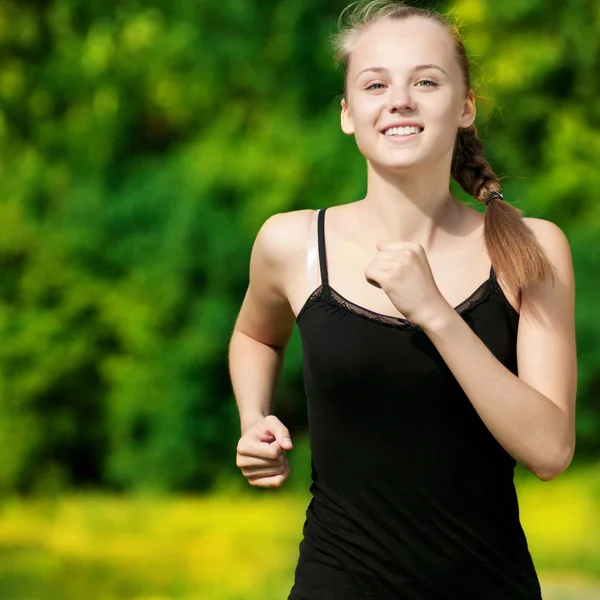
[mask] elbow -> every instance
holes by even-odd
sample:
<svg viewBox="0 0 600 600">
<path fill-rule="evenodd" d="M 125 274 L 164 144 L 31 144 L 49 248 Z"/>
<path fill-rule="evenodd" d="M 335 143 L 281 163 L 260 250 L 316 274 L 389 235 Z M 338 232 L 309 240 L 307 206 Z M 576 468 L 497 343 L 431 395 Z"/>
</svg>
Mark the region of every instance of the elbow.
<svg viewBox="0 0 600 600">
<path fill-rule="evenodd" d="M 540 480 L 546 482 L 551 481 L 557 478 L 564 470 L 555 469 L 555 470 L 536 471 L 535 474 Z"/>
<path fill-rule="evenodd" d="M 542 481 L 550 481 L 555 479 L 567 469 L 571 463 L 574 453 L 574 447 L 570 446 L 561 449 L 555 456 L 548 459 L 548 457 L 534 470 L 534 474 Z"/>
</svg>

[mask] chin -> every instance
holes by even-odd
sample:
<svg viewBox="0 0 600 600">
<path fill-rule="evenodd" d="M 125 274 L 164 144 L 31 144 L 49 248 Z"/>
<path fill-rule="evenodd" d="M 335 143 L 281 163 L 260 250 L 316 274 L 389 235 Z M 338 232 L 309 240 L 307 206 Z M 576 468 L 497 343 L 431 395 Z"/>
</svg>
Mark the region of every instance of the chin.
<svg viewBox="0 0 600 600">
<path fill-rule="evenodd" d="M 372 159 L 367 159 L 373 169 L 377 171 L 384 171 L 396 173 L 410 173 L 424 166 L 422 161 L 411 159 L 407 157 L 403 160 L 394 160 L 389 157 L 384 158 Z"/>
<path fill-rule="evenodd" d="M 423 164 L 425 156 L 422 149 L 385 149 L 369 147 L 357 146 L 369 164 L 377 170 L 381 169 L 399 171 L 408 170 L 416 168 Z"/>
</svg>

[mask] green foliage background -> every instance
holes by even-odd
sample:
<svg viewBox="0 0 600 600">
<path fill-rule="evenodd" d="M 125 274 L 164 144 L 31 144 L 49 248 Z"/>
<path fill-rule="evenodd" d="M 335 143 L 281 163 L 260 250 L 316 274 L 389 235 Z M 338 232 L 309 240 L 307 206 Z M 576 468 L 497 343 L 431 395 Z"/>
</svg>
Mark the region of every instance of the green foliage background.
<svg viewBox="0 0 600 600">
<path fill-rule="evenodd" d="M 207 490 L 235 473 L 233 454 L 240 430 L 226 366 L 226 347 L 246 288 L 251 245 L 261 224 L 273 213 L 350 202 L 363 196 L 365 181 L 363 160 L 353 142 L 340 133 L 338 115 L 342 76 L 334 67 L 328 40 L 346 0 L 63 0 L 43 1 L 0 1 L 0 223 L 0 404 L 0 493 L 93 486 L 116 489 Z M 577 282 L 577 328 L 580 372 L 577 461 L 596 457 L 600 448 L 600 321 L 597 316 L 596 275 L 600 266 L 600 169 L 600 4 L 583 0 L 459 0 L 414 3 L 457 11 L 472 59 L 479 100 L 478 124 L 490 162 L 502 179 L 505 195 L 528 215 L 554 220 L 566 233 L 573 248 Z M 305 427 L 298 338 L 293 336 L 276 408 L 295 433 Z"/>
</svg>

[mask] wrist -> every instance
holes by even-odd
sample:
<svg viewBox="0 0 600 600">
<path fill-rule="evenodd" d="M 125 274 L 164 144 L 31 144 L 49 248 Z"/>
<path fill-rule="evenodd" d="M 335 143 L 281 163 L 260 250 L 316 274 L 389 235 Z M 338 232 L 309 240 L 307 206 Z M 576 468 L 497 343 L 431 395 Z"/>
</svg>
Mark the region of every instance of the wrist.
<svg viewBox="0 0 600 600">
<path fill-rule="evenodd" d="M 415 323 L 426 333 L 440 333 L 446 329 L 459 315 L 449 303 L 444 300 L 444 301 L 435 308 L 421 314 Z"/>
<path fill-rule="evenodd" d="M 251 413 L 246 413 L 240 416 L 240 426 L 242 435 L 255 424 L 269 415 L 269 413 L 257 412 L 253 412 Z"/>
</svg>

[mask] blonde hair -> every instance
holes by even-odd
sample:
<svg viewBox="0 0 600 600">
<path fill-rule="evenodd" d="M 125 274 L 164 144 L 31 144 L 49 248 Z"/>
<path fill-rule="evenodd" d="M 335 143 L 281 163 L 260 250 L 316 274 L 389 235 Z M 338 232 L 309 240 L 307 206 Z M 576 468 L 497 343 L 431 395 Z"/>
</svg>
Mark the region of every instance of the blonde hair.
<svg viewBox="0 0 600 600">
<path fill-rule="evenodd" d="M 515 291 L 554 276 L 552 267 L 531 230 L 523 219 L 521 211 L 497 196 L 487 204 L 484 225 L 484 241 L 495 271 L 511 289 Z M 383 19 L 401 20 L 417 17 L 424 18 L 437 23 L 449 34 L 453 42 L 456 58 L 462 72 L 465 94 L 472 93 L 469 59 L 458 26 L 443 16 L 431 10 L 407 5 L 401 2 L 390 0 L 364 0 L 350 4 L 342 13 L 338 21 L 338 32 L 333 38 L 336 64 L 342 63 L 344 67 L 344 96 L 347 96 L 346 82 L 353 48 L 359 35 L 372 24 Z M 492 192 L 500 192 L 500 182 L 484 155 L 483 144 L 474 123 L 471 127 L 458 129 L 452 160 L 451 175 L 466 192 L 484 204 Z"/>
</svg>

